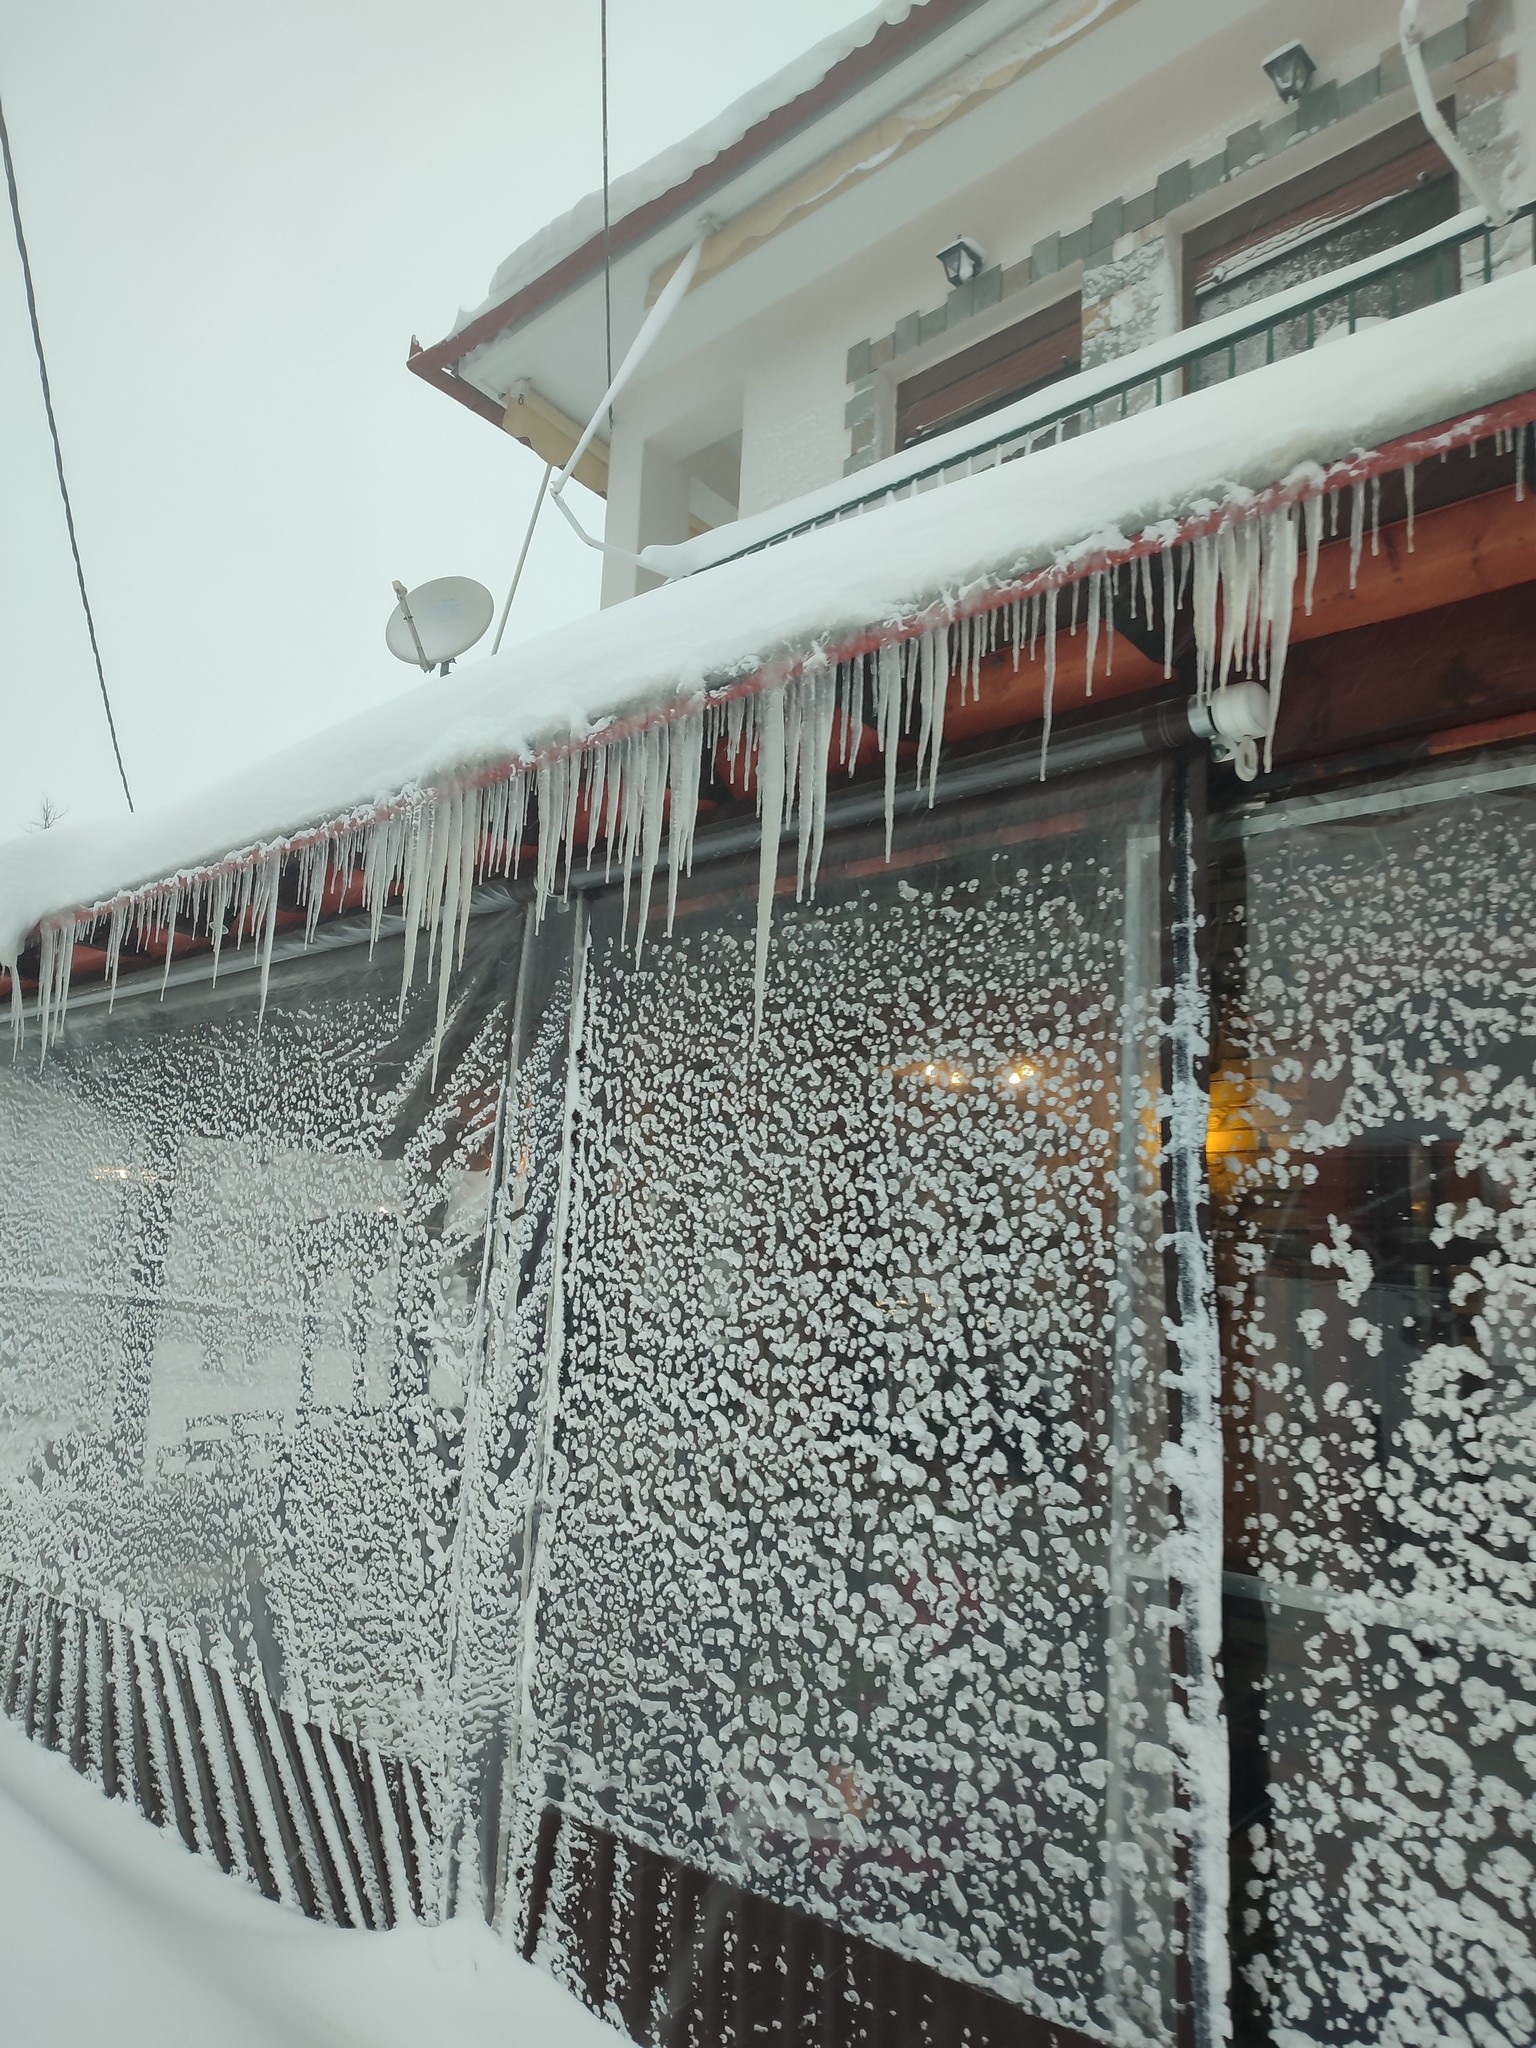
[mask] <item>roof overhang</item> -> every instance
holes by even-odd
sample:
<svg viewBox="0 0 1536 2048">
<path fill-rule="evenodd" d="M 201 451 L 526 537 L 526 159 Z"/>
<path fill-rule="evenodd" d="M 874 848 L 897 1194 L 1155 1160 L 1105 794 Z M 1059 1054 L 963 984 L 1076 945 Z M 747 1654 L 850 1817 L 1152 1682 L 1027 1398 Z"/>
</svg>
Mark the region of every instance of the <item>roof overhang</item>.
<svg viewBox="0 0 1536 2048">
<path fill-rule="evenodd" d="M 622 300 L 621 327 L 635 328 L 656 276 L 679 258 L 707 216 L 737 216 L 1016 27 L 1044 13 L 1062 16 L 1063 33 L 1074 34 L 1128 0 L 891 0 L 821 47 L 828 59 L 818 73 L 817 52 L 811 52 L 678 148 L 614 183 L 616 212 L 605 238 L 596 194 L 546 229 L 503 265 L 490 298 L 436 345 L 414 345 L 406 361 L 412 372 L 487 418 L 504 425 L 505 398 L 473 374 L 475 359 L 600 278 L 608 261 Z M 717 135 L 722 145 L 698 158 Z"/>
<path fill-rule="evenodd" d="M 324 877 L 331 854 L 355 862 L 367 833 L 385 825 L 445 855 L 444 825 L 471 793 L 514 788 L 522 817 L 530 798 L 570 806 L 599 761 L 634 763 L 654 734 L 702 730 L 697 721 L 851 674 L 862 655 L 927 642 L 925 689 L 952 657 L 931 651 L 978 620 L 994 635 L 1004 615 L 1038 598 L 1054 617 L 1054 592 L 1187 547 L 1195 572 L 1217 579 L 1207 636 L 1254 608 L 1267 658 L 1282 660 L 1290 626 L 1299 534 L 1316 547 L 1325 496 L 1494 437 L 1520 435 L 1536 418 L 1536 269 L 970 478 L 788 541 L 598 614 L 395 700 L 159 812 L 97 826 L 66 826 L 0 847 L 0 960 L 15 964 L 33 932 L 59 951 L 109 914 L 174 923 L 178 910 L 218 900 L 219 877 L 277 876 L 294 859 Z M 1204 674 L 1230 656 L 1205 646 Z"/>
</svg>

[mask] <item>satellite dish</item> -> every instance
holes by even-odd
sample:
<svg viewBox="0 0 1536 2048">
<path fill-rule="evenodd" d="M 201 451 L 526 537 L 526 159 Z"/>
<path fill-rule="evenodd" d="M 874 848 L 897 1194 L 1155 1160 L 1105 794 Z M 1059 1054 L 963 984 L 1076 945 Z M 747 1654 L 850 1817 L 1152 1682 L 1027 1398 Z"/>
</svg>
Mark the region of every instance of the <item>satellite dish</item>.
<svg viewBox="0 0 1536 2048">
<path fill-rule="evenodd" d="M 386 645 L 395 657 L 427 671 L 436 665 L 445 671 L 448 664 L 475 644 L 485 634 L 494 614 L 494 599 L 485 587 L 471 578 L 452 576 L 429 581 L 408 592 L 398 580 L 393 584 L 399 600 L 386 625 Z"/>
</svg>

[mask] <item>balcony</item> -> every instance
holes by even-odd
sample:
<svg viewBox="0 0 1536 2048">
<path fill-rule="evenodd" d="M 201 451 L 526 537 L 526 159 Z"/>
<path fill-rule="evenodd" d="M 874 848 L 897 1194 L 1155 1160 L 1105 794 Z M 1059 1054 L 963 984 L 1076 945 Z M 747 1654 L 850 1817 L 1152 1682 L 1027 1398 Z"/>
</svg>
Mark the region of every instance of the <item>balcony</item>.
<svg viewBox="0 0 1536 2048">
<path fill-rule="evenodd" d="M 1387 251 L 1170 337 L 1136 353 L 1077 374 L 960 428 L 883 460 L 854 478 L 666 551 L 670 574 L 689 574 L 771 547 L 779 542 L 1015 460 L 1357 331 L 1402 317 L 1536 263 L 1536 203 L 1530 203 L 1500 227 L 1489 226 L 1478 211 L 1467 212 Z"/>
</svg>

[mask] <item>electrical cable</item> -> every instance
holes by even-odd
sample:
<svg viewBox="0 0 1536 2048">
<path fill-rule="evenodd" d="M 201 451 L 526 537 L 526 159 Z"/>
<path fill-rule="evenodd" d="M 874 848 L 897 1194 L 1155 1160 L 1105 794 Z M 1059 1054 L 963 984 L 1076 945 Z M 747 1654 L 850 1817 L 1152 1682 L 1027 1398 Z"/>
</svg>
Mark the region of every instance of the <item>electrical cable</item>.
<svg viewBox="0 0 1536 2048">
<path fill-rule="evenodd" d="M 607 0 L 600 0 L 600 95 L 604 268 L 605 359 L 607 385 L 611 387 L 614 376 L 611 277 L 611 224 L 610 199 Z M 611 434 L 612 420 L 610 407 L 609 426 Z"/>
<path fill-rule="evenodd" d="M 88 633 L 118 772 L 130 813 L 135 809 L 126 772 L 109 695 L 77 537 L 40 327 L 30 260 L 24 232 L 9 134 L 0 102 L 0 141 L 16 242 L 21 262 L 32 336 L 70 544 Z"/>
<path fill-rule="evenodd" d="M 610 435 L 612 428 L 612 394 L 614 382 L 611 271 L 611 220 L 608 97 L 608 55 L 607 0 L 599 0 L 600 62 L 600 109 L 604 261 L 603 266 L 605 363 L 608 398 L 606 404 Z M 498 625 L 491 653 L 498 653 L 531 545 L 535 529 L 555 467 L 551 461 L 545 466 Z M 591 436 L 590 428 L 557 487 L 556 500 L 569 520 L 571 515 L 558 494 Z M 576 529 L 584 541 L 588 538 L 578 525 Z"/>
</svg>

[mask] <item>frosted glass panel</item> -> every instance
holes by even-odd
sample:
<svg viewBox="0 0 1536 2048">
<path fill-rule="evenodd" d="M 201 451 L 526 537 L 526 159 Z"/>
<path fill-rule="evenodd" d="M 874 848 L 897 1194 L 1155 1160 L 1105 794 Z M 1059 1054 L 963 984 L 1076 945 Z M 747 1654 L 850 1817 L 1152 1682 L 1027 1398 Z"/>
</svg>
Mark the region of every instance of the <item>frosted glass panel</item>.
<svg viewBox="0 0 1536 2048">
<path fill-rule="evenodd" d="M 373 1742 L 436 1764 L 441 1757 L 449 1579 L 467 1387 L 478 1367 L 478 1318 L 493 1152 L 522 917 L 513 909 L 476 919 L 435 1077 L 429 1047 L 436 992 L 415 993 L 399 1013 L 400 948 L 350 945 L 276 967 L 261 1029 L 250 973 L 119 998 L 115 1011 L 82 1003 L 45 1064 L 0 1062 L 0 1569 L 25 1586 L 99 1614 L 127 1615 L 266 1688 L 297 1713 L 345 1723 Z"/>
<path fill-rule="evenodd" d="M 523 1797 L 855 1930 L 1063 2025 L 1169 2042 L 1186 1992 L 1183 1766 L 1173 1740 L 1172 1492 L 1161 1457 L 1171 1426 L 1160 1231 L 1159 776 L 1137 773 L 990 800 L 914 821 L 889 868 L 878 831 L 831 843 L 816 903 L 778 896 L 762 1044 L 751 1045 L 752 876 L 714 867 L 684 886 L 673 939 L 654 929 L 636 967 L 615 896 L 594 907 L 580 1007 L 564 1343 Z M 542 1939 L 554 1955 L 584 1902 L 554 1898 Z M 622 1999 L 625 1962 L 616 1950 L 607 1984 Z"/>
<path fill-rule="evenodd" d="M 1481 789 L 1443 785 L 1437 802 L 1389 791 L 1273 812 L 1233 853 L 1223 947 L 1224 1011 L 1212 1146 L 1230 1392 L 1228 1655 L 1236 1749 L 1237 1911 L 1249 2013 L 1267 2006 L 1274 2039 L 1299 2043 L 1477 2042 L 1479 2048 L 1522 2048 L 1536 2032 L 1532 1830 L 1536 1830 L 1536 1206 L 1536 796 L 1507 768 Z"/>
</svg>

